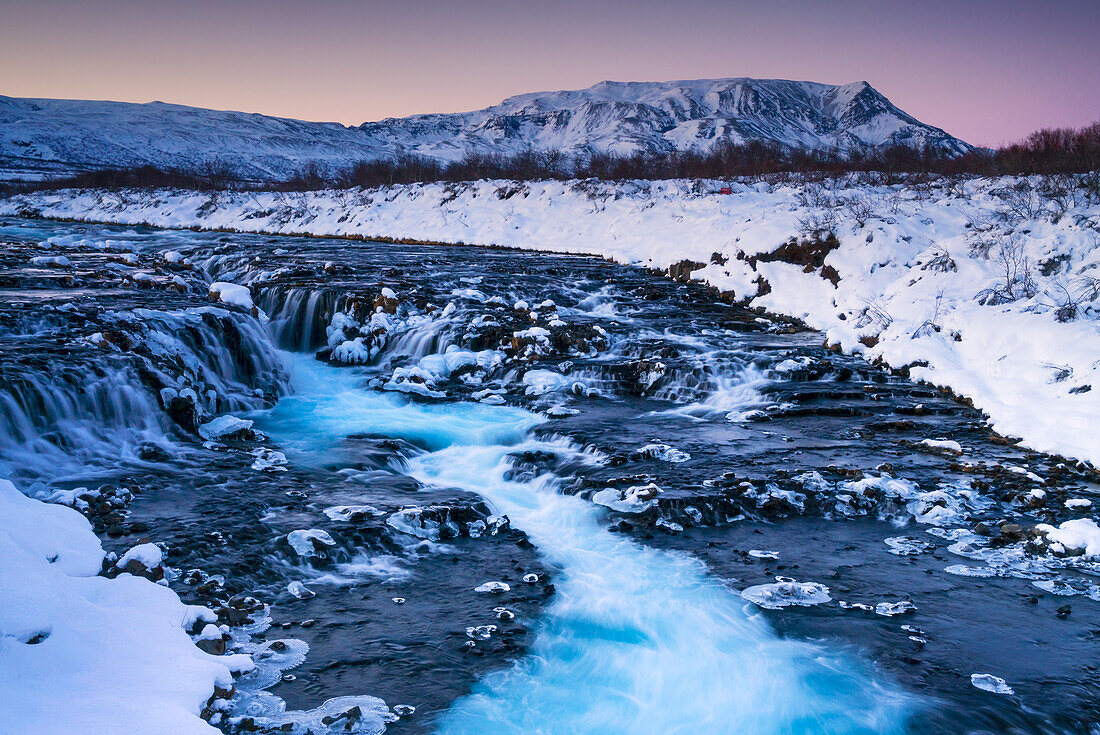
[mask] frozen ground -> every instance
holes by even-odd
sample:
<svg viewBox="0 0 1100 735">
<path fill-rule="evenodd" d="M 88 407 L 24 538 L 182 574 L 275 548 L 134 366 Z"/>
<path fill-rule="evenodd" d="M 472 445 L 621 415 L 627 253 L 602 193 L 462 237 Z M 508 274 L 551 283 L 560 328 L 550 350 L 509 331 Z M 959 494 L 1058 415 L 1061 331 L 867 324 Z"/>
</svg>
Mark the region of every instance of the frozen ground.
<svg viewBox="0 0 1100 735">
<path fill-rule="evenodd" d="M 717 194 L 723 184 L 715 181 L 537 182 L 492 181 L 301 193 L 241 193 L 64 191 L 19 196 L 0 202 L 0 211 L 115 223 L 435 241 L 597 254 L 705 281 L 735 299 L 797 318 L 826 333 L 829 343 L 909 371 L 914 378 L 953 390 L 989 415 L 992 428 L 1035 449 L 1100 464 L 1100 444 L 1094 440 L 1100 414 L 1100 304 L 1100 204 L 1071 183 L 1055 188 L 1040 179 L 1003 178 L 896 185 L 734 183 L 730 195 Z"/>
<path fill-rule="evenodd" d="M 195 646 L 186 631 L 201 629 L 217 618 L 210 609 L 183 604 L 174 592 L 145 578 L 126 573 L 110 579 L 100 575 L 106 556 L 88 521 L 74 509 L 26 497 L 8 480 L 0 480 L 0 662 L 3 721 L 0 730 L 12 733 L 73 733 L 82 732 L 210 734 L 218 731 L 197 716 L 216 690 L 232 690 L 234 673 L 253 669 L 252 659 L 244 655 L 213 656 Z M 144 551 L 119 560 L 119 564 L 149 562 L 149 568 L 161 566 L 159 548 L 149 543 Z M 63 705 L 58 700 L 58 691 L 80 695 L 67 697 Z M 171 662 L 169 675 L 165 675 L 165 661 Z"/>
</svg>

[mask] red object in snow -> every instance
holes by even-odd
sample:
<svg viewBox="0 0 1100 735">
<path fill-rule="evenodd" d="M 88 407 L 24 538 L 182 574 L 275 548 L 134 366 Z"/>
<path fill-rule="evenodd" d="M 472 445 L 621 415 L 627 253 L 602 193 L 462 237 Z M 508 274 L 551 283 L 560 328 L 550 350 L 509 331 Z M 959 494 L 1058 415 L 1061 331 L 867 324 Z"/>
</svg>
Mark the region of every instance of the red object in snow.
<svg viewBox="0 0 1100 735">
<path fill-rule="evenodd" d="M 731 187 L 725 186 L 727 187 L 721 187 L 719 193 L 724 195 L 728 195 L 732 193 Z"/>
</svg>

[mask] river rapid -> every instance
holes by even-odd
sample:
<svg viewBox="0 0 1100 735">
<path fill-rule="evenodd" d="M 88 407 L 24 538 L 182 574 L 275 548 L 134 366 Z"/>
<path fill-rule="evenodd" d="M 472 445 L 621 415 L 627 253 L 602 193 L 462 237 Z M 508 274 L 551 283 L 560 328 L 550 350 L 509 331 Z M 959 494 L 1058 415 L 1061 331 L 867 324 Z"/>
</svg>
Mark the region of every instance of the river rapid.
<svg viewBox="0 0 1100 735">
<path fill-rule="evenodd" d="M 1093 733 L 1100 718 L 1100 564 L 1054 546 L 1034 528 L 1088 516 L 1081 499 L 1100 499 L 1095 471 L 1062 459 L 1030 452 L 991 434 L 978 412 L 926 386 L 822 346 L 822 336 L 785 320 L 722 303 L 706 289 L 597 259 L 485 249 L 128 228 L 1 219 L 0 470 L 27 494 L 78 507 L 117 554 L 143 541 L 163 545 L 165 581 L 187 602 L 210 606 L 228 627 L 223 640 L 199 642 L 213 651 L 250 653 L 260 665 L 209 718 L 225 732 L 516 733 Z M 211 282 L 247 285 L 247 299 L 211 300 Z"/>
</svg>

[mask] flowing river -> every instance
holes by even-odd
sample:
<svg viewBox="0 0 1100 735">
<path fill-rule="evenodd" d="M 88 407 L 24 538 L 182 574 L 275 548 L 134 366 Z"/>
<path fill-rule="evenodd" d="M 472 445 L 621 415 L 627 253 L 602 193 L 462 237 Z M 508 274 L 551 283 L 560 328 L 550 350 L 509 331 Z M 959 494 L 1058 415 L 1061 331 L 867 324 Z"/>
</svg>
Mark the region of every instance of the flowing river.
<svg viewBox="0 0 1100 735">
<path fill-rule="evenodd" d="M 234 629 L 225 650 L 251 652 L 261 666 L 242 680 L 217 725 L 227 732 L 724 733 L 1094 732 L 1099 719 L 1100 567 L 1043 553 L 1011 529 L 1076 517 L 1060 499 L 1096 496 L 1096 478 L 1088 469 L 999 441 L 973 410 L 924 385 L 821 347 L 821 336 L 787 321 L 722 303 L 705 289 L 596 259 L 484 249 L 186 232 L 6 219 L 0 315 L 0 463 L 26 493 L 63 502 L 84 492 L 126 500 L 86 509 L 107 547 L 120 552 L 143 540 L 165 545 L 170 585 L 187 601 L 210 606 Z M 247 301 L 212 303 L 210 282 L 247 285 Z"/>
</svg>

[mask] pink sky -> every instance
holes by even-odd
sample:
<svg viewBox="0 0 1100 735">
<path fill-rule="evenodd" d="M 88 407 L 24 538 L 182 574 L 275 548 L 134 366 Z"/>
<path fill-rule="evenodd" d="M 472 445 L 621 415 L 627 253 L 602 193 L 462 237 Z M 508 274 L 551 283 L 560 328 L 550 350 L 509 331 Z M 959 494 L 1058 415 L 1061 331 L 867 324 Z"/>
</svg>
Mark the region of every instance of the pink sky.
<svg viewBox="0 0 1100 735">
<path fill-rule="evenodd" d="M 117 0 L 0 0 L 0 95 L 168 102 L 350 124 L 391 116 L 476 109 L 521 92 L 585 87 L 602 80 L 638 81 L 745 76 L 840 83 L 867 80 L 902 109 L 974 144 L 993 145 L 1020 138 L 1038 127 L 1078 126 L 1100 119 L 1100 0 L 1041 2 L 1022 0 L 838 2 L 791 0 L 764 2 L 523 2 L 418 0 L 378 3 L 349 0 L 184 2 Z"/>
</svg>

